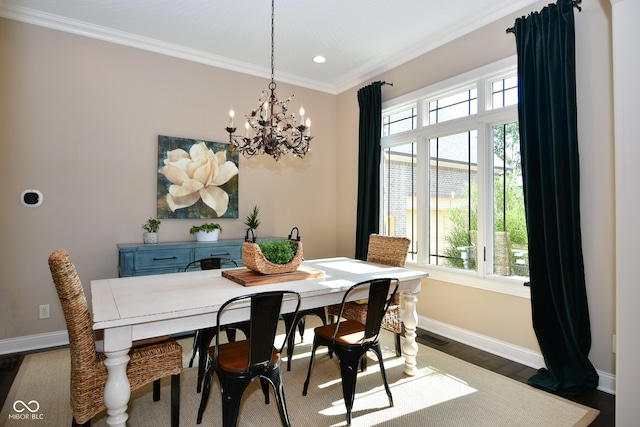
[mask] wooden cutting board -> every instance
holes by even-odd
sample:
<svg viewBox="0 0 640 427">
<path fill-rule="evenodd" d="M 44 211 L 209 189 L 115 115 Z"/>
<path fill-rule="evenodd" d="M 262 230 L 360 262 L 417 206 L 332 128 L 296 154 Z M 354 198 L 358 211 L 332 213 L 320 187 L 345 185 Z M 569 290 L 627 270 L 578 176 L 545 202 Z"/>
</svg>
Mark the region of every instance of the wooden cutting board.
<svg viewBox="0 0 640 427">
<path fill-rule="evenodd" d="M 296 271 L 284 273 L 264 275 L 247 268 L 226 270 L 222 270 L 222 276 L 244 286 L 252 286 L 308 279 L 313 278 L 324 277 L 324 271 L 302 266 L 300 266 Z"/>
</svg>

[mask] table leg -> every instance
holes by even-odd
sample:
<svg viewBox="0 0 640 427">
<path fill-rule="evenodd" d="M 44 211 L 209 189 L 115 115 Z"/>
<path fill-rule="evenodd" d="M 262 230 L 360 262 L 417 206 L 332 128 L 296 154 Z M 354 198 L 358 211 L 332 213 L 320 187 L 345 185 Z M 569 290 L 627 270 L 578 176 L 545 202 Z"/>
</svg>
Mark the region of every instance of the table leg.
<svg viewBox="0 0 640 427">
<path fill-rule="evenodd" d="M 405 329 L 405 338 L 402 350 L 405 357 L 405 364 L 404 373 L 408 375 L 413 376 L 417 374 L 416 359 L 418 351 L 418 345 L 415 340 L 416 336 L 416 330 L 418 318 L 416 308 L 417 298 L 417 294 L 405 291 L 404 296 L 404 309 L 403 322 Z"/>
<path fill-rule="evenodd" d="M 130 349 L 125 350 L 105 352 L 106 358 L 104 362 L 108 372 L 107 382 L 105 386 L 104 399 L 108 415 L 107 424 L 112 427 L 126 427 L 126 422 L 128 418 L 127 408 L 131 393 L 129 381 L 126 372 L 127 365 L 130 358 L 128 354 Z"/>
</svg>

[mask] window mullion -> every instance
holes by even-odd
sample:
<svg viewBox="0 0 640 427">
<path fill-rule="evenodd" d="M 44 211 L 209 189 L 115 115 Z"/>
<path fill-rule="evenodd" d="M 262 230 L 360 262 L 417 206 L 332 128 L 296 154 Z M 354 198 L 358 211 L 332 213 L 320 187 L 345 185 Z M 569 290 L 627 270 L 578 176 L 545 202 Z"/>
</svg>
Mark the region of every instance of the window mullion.
<svg viewBox="0 0 640 427">
<path fill-rule="evenodd" d="M 486 78 L 479 78 L 477 84 L 477 111 L 478 115 L 481 115 L 490 109 L 487 103 L 490 98 L 489 94 L 491 85 L 487 83 Z"/>
<path fill-rule="evenodd" d="M 430 205 L 429 190 L 430 186 L 429 177 L 429 143 L 426 137 L 422 136 L 417 139 L 417 160 L 416 183 L 416 192 L 418 213 L 417 218 L 417 231 L 416 236 L 418 236 L 417 249 L 417 261 L 419 265 L 428 265 L 429 263 L 429 213 Z"/>
<path fill-rule="evenodd" d="M 491 268 L 491 262 L 487 262 L 492 259 L 492 239 L 489 238 L 490 234 L 492 220 L 490 216 L 492 195 L 491 191 L 492 185 L 492 180 L 487 178 L 491 176 L 492 152 L 489 141 L 491 126 L 486 124 L 482 124 L 477 128 L 478 138 L 478 159 L 477 163 L 478 191 L 478 221 L 477 244 L 477 268 L 479 276 L 483 277 L 487 275 Z"/>
</svg>

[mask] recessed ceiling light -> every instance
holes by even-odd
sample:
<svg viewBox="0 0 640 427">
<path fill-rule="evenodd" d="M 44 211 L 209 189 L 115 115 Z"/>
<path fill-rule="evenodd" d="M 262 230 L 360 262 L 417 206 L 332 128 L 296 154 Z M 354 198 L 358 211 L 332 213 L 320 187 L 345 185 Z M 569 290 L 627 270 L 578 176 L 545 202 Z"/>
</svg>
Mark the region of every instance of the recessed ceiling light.
<svg viewBox="0 0 640 427">
<path fill-rule="evenodd" d="M 326 57 L 325 57 L 321 55 L 318 55 L 313 58 L 313 62 L 314 62 L 319 64 L 324 63 L 327 61 Z"/>
</svg>

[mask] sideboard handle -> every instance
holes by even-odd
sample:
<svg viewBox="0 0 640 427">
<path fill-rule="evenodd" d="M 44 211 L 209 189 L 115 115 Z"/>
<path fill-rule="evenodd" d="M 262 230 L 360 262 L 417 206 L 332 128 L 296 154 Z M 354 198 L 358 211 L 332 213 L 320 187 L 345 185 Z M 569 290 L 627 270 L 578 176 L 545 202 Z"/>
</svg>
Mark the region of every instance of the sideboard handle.
<svg viewBox="0 0 640 427">
<path fill-rule="evenodd" d="M 177 259 L 177 257 L 175 256 L 171 257 L 160 258 L 154 257 L 153 259 L 154 261 L 169 260 Z"/>
<path fill-rule="evenodd" d="M 215 254 L 211 253 L 210 256 L 211 257 L 227 256 L 231 256 L 230 255 L 229 253 L 221 253 Z"/>
</svg>

